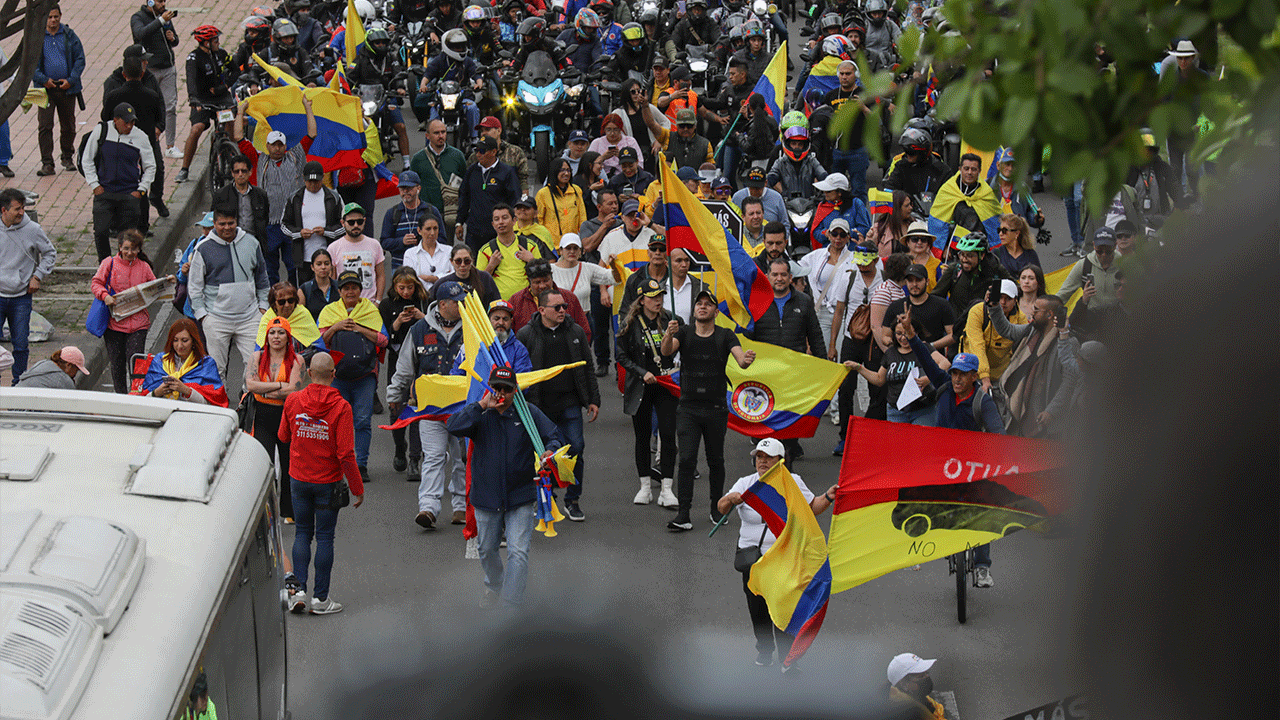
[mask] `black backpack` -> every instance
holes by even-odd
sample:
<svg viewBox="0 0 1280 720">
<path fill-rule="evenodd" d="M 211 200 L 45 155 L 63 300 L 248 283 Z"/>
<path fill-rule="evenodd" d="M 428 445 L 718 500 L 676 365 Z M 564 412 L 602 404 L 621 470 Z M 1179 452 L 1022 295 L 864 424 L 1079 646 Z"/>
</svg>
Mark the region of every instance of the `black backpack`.
<svg viewBox="0 0 1280 720">
<path fill-rule="evenodd" d="M 91 130 L 82 136 L 78 145 L 76 159 L 76 166 L 80 175 L 85 176 L 85 169 L 83 163 L 84 152 L 93 131 Z M 99 126 L 100 132 L 93 159 L 95 165 L 100 157 L 108 130 L 108 122 L 102 121 Z"/>
<path fill-rule="evenodd" d="M 350 381 L 359 379 L 377 371 L 377 345 L 358 332 L 352 331 L 339 331 L 334 334 L 331 343 L 326 343 L 329 349 L 342 354 L 335 366 L 335 375 L 338 379 Z"/>
</svg>

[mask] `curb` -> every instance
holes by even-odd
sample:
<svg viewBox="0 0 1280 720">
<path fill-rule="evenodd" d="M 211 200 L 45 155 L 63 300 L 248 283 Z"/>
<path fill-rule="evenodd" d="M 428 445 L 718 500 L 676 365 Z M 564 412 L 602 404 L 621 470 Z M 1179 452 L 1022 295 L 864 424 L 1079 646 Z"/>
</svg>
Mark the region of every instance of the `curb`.
<svg viewBox="0 0 1280 720">
<path fill-rule="evenodd" d="M 193 158 L 189 173 L 192 179 L 177 185 L 167 201 L 171 217 L 156 219 L 151 226 L 153 234 L 148 254 L 156 264 L 156 275 L 170 274 L 176 270 L 173 254 L 175 249 L 184 248 L 187 241 L 194 235 L 190 230 L 195 220 L 203 215 L 211 201 L 211 192 L 207 181 L 208 145 L 206 134 Z M 77 389 L 96 390 L 108 371 L 109 364 L 104 343 L 86 332 L 72 337 L 82 342 L 79 346 L 85 355 L 88 372 L 76 378 Z M 173 308 L 167 301 L 152 307 L 152 330 L 168 326 Z M 158 338 L 149 331 L 148 349 L 162 341 L 166 333 L 161 333 Z"/>
</svg>

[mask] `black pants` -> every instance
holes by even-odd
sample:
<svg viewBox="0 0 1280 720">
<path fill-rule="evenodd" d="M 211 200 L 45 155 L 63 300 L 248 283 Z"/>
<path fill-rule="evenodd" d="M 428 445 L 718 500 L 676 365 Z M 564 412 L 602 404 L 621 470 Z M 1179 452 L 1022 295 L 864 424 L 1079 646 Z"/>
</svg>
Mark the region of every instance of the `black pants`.
<svg viewBox="0 0 1280 720">
<path fill-rule="evenodd" d="M 146 328 L 128 333 L 113 330 L 108 328 L 105 332 L 103 337 L 111 367 L 111 375 L 115 394 L 127 394 L 129 390 L 129 381 L 132 355 L 144 353 L 148 330 Z"/>
<path fill-rule="evenodd" d="M 599 286 L 592 286 L 590 307 L 591 321 L 594 327 L 593 346 L 596 362 L 596 367 L 607 367 L 610 361 L 610 344 L 614 336 L 612 325 L 612 307 L 600 302 L 599 291 Z"/>
<path fill-rule="evenodd" d="M 128 193 L 104 193 L 93 196 L 93 207 L 94 239 L 99 263 L 112 255 L 111 237 L 126 229 L 136 229 L 139 224 L 139 200 Z"/>
<path fill-rule="evenodd" d="M 275 461 L 275 451 L 279 451 L 279 469 L 278 490 L 280 501 L 280 517 L 293 518 L 292 493 L 289 471 L 289 458 L 290 446 L 277 438 L 283 414 L 283 406 L 257 402 L 254 416 L 253 435 L 260 442 L 271 458 Z"/>
<path fill-rule="evenodd" d="M 775 626 L 770 616 L 766 600 L 753 592 L 747 585 L 750 574 L 750 569 L 742 574 L 744 591 L 756 641 L 756 648 L 759 653 L 771 652 L 776 649 L 779 661 L 784 660 L 790 651 L 794 638 Z"/>
<path fill-rule="evenodd" d="M 866 365 L 879 365 L 884 355 L 870 335 L 866 340 L 858 341 L 847 337 L 843 339 L 840 357 L 840 361 L 856 360 Z M 840 437 L 845 437 L 849 417 L 853 414 L 854 399 L 857 390 L 859 374 L 851 371 L 841 385 L 838 405 L 841 432 Z M 868 384 L 870 400 L 865 416 L 874 419 L 887 419 L 887 390 Z"/>
<path fill-rule="evenodd" d="M 410 456 L 418 458 L 422 457 L 421 438 L 416 424 L 403 428 L 392 429 L 395 456 L 399 457 L 405 454 L 407 449 Z M 387 352 L 388 360 L 386 365 L 387 383 L 391 382 L 398 359 L 398 352 L 388 346 Z M 398 418 L 392 417 L 389 422 L 394 423 Z"/>
<path fill-rule="evenodd" d="M 78 97 L 56 89 L 47 91 L 49 105 L 46 107 L 37 109 L 38 128 L 38 143 L 43 165 L 53 165 L 53 128 L 55 112 L 60 128 L 60 145 L 61 157 L 64 161 L 74 159 L 76 151 L 75 143 L 77 127 L 75 121 L 75 115 Z"/>
<path fill-rule="evenodd" d="M 661 471 L 661 478 L 671 478 L 675 469 L 676 449 L 676 417 L 678 401 L 669 391 L 655 384 L 645 386 L 642 401 L 635 414 L 631 417 L 635 438 L 635 461 L 638 477 L 645 477 L 651 474 L 651 464 L 649 451 L 653 416 L 656 411 L 659 436 L 661 440 L 660 457 L 658 466 Z"/>
<path fill-rule="evenodd" d="M 712 508 L 724 492 L 724 444 L 729 413 L 727 407 L 721 404 L 693 401 L 681 401 L 678 405 L 676 426 L 679 450 L 678 493 L 679 509 L 681 513 L 688 513 L 692 507 L 694 474 L 696 469 L 699 441 L 705 441 L 708 470 L 709 495 Z"/>
<path fill-rule="evenodd" d="M 155 172 L 153 181 L 146 196 L 138 201 L 139 209 L 138 230 L 145 235 L 149 231 L 150 225 L 149 213 L 151 204 L 153 199 L 163 197 L 164 173 L 164 157 L 158 141 L 153 135 L 150 139 L 153 154 L 155 159 Z"/>
</svg>

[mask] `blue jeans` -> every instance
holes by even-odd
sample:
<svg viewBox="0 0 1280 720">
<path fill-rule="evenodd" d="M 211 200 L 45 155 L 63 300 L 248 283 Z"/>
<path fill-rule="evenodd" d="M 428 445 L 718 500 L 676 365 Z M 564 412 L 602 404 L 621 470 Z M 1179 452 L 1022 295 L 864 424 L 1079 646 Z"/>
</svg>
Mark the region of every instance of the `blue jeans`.
<svg viewBox="0 0 1280 720">
<path fill-rule="evenodd" d="M 582 407 L 575 405 L 555 414 L 547 413 L 548 417 L 556 426 L 562 439 L 568 442 L 571 455 L 576 455 L 578 459 L 575 466 L 575 475 L 576 483 L 567 487 L 565 491 L 565 503 L 576 502 L 582 494 L 583 479 L 585 463 L 584 452 L 585 445 L 583 411 Z M 546 448 L 553 451 L 559 448 Z"/>
<path fill-rule="evenodd" d="M 1063 196 L 1073 248 L 1082 246 L 1084 242 L 1080 220 L 1080 210 L 1083 206 L 1083 184 L 1081 180 L 1074 184 L 1070 192 Z"/>
<path fill-rule="evenodd" d="M 9 122 L 6 119 L 0 126 L 0 165 L 8 165 L 12 157 L 12 150 L 10 142 Z"/>
<path fill-rule="evenodd" d="M 740 149 L 727 141 L 724 145 L 720 158 L 720 165 L 723 175 L 732 185 L 735 190 L 739 187 L 737 173 L 742 157 L 742 153 Z"/>
<path fill-rule="evenodd" d="M 919 426 L 930 427 L 935 426 L 936 409 L 934 405 L 912 411 L 902 411 L 891 405 L 887 409 L 887 420 L 891 422 L 905 423 Z"/>
<path fill-rule="evenodd" d="M 276 284 L 280 279 L 278 258 L 283 260 L 286 278 L 296 284 L 295 269 L 292 244 L 291 240 L 279 224 L 268 224 L 267 229 L 267 238 L 262 244 L 264 258 L 266 262 L 269 279 L 272 285 Z"/>
<path fill-rule="evenodd" d="M 478 550 L 487 588 L 499 594 L 504 605 L 511 607 L 519 606 L 523 601 L 527 578 L 529 545 L 535 521 L 534 503 L 529 503 L 504 511 L 493 511 L 474 508 L 478 534 Z M 500 544 L 504 536 L 507 542 L 507 562 L 505 568 L 500 554 Z"/>
<path fill-rule="evenodd" d="M 314 597 L 322 601 L 328 598 L 331 573 L 334 561 L 334 545 L 336 525 L 339 511 L 328 507 L 334 485 L 304 482 L 291 478 L 292 507 L 295 521 L 295 538 L 292 550 L 293 571 L 302 588 L 306 590 L 311 554 L 311 543 L 314 536 L 316 542 Z"/>
<path fill-rule="evenodd" d="M 344 380 L 335 378 L 332 385 L 353 408 L 354 442 L 357 465 L 363 468 L 367 466 L 371 435 L 371 420 L 377 382 L 377 373 L 373 373 L 355 380 Z"/>
<path fill-rule="evenodd" d="M 866 203 L 867 199 L 866 173 L 869 166 L 869 154 L 865 147 L 849 151 L 833 148 L 832 153 L 832 165 L 831 172 L 840 172 L 848 178 L 852 195 Z"/>
<path fill-rule="evenodd" d="M 28 336 L 32 309 L 32 297 L 29 293 L 14 298 L 0 297 L 0 323 L 7 323 L 12 346 L 14 361 L 12 369 L 13 383 L 16 386 L 23 372 L 27 369 L 29 354 Z"/>
</svg>

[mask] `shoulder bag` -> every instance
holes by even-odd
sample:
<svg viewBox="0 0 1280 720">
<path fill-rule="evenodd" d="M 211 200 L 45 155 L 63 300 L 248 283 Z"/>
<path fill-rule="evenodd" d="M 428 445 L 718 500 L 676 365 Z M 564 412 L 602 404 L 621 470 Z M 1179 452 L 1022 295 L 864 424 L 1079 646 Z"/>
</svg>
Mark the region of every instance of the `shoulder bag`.
<svg viewBox="0 0 1280 720">
<path fill-rule="evenodd" d="M 870 335 L 871 331 L 870 322 L 869 289 L 864 282 L 864 296 L 861 305 L 850 315 L 846 330 L 854 340 L 861 341 L 866 340 Z M 851 290 L 853 280 L 852 273 L 858 271 L 852 269 L 845 299 L 846 311 L 848 304 L 848 295 Z"/>
<path fill-rule="evenodd" d="M 328 508 L 332 510 L 338 510 L 350 505 L 350 492 L 348 483 L 344 478 L 333 484 L 332 492 L 330 496 Z"/>
<path fill-rule="evenodd" d="M 96 337 L 102 338 L 108 328 L 111 317 L 110 307 L 102 300 L 95 297 L 91 304 L 85 324 L 86 330 Z M 112 258 L 108 269 L 105 286 L 109 295 L 114 296 L 115 292 L 110 286 L 112 271 L 114 267 L 114 258 Z"/>
<path fill-rule="evenodd" d="M 760 540 L 756 546 L 751 546 L 744 548 L 738 548 L 735 554 L 734 561 L 734 569 L 739 572 L 748 572 L 752 566 L 762 557 L 762 546 L 764 537 L 768 530 L 767 525 L 761 534 Z"/>
</svg>

